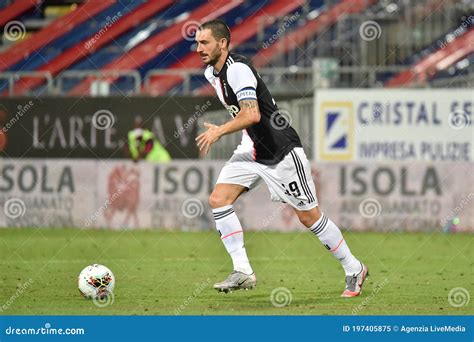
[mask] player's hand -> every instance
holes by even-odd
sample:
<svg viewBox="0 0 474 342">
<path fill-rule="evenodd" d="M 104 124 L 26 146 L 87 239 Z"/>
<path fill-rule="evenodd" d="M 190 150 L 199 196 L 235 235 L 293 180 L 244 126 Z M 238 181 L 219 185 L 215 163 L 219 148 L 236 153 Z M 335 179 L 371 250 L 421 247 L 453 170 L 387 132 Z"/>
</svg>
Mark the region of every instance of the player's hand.
<svg viewBox="0 0 474 342">
<path fill-rule="evenodd" d="M 199 150 L 203 152 L 205 156 L 207 154 L 209 150 L 211 145 L 220 139 L 221 135 L 220 131 L 219 126 L 212 124 L 208 123 L 204 123 L 204 125 L 207 129 L 207 131 L 199 135 L 196 139 Z"/>
</svg>

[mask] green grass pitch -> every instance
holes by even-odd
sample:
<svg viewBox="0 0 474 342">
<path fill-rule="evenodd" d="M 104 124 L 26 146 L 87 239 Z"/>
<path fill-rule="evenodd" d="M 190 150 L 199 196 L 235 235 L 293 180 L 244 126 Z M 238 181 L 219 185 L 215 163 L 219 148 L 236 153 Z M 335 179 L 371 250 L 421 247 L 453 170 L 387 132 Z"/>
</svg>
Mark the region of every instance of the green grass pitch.
<svg viewBox="0 0 474 342">
<path fill-rule="evenodd" d="M 339 298 L 344 286 L 344 276 L 339 264 L 313 235 L 303 230 L 297 233 L 245 232 L 247 250 L 259 282 L 256 289 L 225 294 L 212 290 L 212 284 L 225 278 L 231 270 L 231 262 L 216 232 L 172 232 L 145 230 L 112 231 L 108 230 L 42 229 L 0 229 L 0 315 L 175 315 L 258 315 L 262 314 L 277 315 L 392 315 L 433 314 L 462 315 L 473 314 L 473 300 L 459 308 L 449 304 L 448 294 L 452 288 L 462 287 L 474 296 L 473 264 L 474 260 L 473 235 L 462 234 L 448 235 L 437 233 L 361 233 L 345 232 L 345 237 L 354 253 L 369 266 L 370 274 L 360 297 L 349 299 Z M 99 308 L 90 300 L 83 299 L 77 289 L 77 277 L 82 268 L 93 263 L 103 264 L 112 269 L 116 277 L 116 286 L 113 304 Z M 291 302 L 283 307 L 275 307 L 270 300 L 272 290 L 285 287 L 291 295 Z"/>
</svg>

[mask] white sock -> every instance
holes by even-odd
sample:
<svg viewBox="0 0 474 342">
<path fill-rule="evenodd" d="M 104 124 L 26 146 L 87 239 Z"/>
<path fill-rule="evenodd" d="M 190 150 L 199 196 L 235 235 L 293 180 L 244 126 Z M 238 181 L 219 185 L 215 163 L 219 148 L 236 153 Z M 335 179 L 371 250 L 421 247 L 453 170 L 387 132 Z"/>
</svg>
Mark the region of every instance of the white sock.
<svg viewBox="0 0 474 342">
<path fill-rule="evenodd" d="M 252 274 L 253 272 L 249 262 L 244 244 L 243 230 L 239 220 L 233 209 L 233 205 L 229 205 L 218 208 L 212 210 L 216 224 L 216 227 L 220 235 L 220 237 L 227 251 L 232 258 L 234 270 L 242 272 L 246 274 Z"/>
<path fill-rule="evenodd" d="M 312 225 L 309 229 L 316 235 L 323 244 L 341 263 L 345 271 L 346 275 L 352 275 L 361 271 L 361 264 L 359 260 L 354 257 L 345 241 L 339 228 L 329 219 L 323 214 L 322 214 L 319 220 Z"/>
</svg>

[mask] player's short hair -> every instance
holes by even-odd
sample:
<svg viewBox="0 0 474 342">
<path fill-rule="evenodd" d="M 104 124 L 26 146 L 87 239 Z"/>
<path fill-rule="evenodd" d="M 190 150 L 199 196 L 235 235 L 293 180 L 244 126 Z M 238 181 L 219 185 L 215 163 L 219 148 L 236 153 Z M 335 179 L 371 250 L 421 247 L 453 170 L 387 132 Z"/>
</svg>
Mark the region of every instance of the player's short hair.
<svg viewBox="0 0 474 342">
<path fill-rule="evenodd" d="M 227 26 L 225 22 L 221 20 L 215 19 L 216 20 L 211 20 L 204 23 L 199 26 L 198 30 L 210 29 L 215 39 L 218 40 L 225 38 L 227 41 L 227 47 L 229 47 L 230 41 L 231 36 L 229 27 Z"/>
</svg>

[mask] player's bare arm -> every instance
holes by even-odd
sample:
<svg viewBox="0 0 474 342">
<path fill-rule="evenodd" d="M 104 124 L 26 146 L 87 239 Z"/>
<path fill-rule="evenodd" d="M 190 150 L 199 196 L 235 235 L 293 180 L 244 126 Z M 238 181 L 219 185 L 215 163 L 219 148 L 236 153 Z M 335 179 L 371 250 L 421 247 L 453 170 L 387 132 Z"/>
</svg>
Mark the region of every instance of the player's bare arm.
<svg viewBox="0 0 474 342">
<path fill-rule="evenodd" d="M 249 99 L 239 101 L 240 110 L 234 119 L 231 120 L 220 126 L 215 125 L 208 123 L 204 123 L 204 125 L 207 129 L 207 131 L 199 135 L 196 139 L 199 149 L 205 154 L 207 154 L 211 145 L 220 139 L 224 135 L 230 134 L 252 126 L 260 121 L 261 116 L 257 100 Z"/>
</svg>

